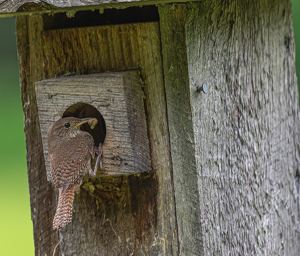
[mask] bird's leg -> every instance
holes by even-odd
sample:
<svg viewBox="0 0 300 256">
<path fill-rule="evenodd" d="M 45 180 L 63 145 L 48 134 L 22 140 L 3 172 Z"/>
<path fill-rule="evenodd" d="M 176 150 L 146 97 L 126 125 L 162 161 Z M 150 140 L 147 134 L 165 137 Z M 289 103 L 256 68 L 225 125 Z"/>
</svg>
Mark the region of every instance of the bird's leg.
<svg viewBox="0 0 300 256">
<path fill-rule="evenodd" d="M 97 168 L 98 170 L 98 166 L 100 163 L 100 166 L 101 170 L 103 168 L 102 165 L 101 157 L 102 155 L 102 143 L 100 143 L 98 148 L 97 148 L 96 152 L 98 156 L 97 155 L 96 163 L 94 169 L 94 176 L 96 176 Z"/>
</svg>

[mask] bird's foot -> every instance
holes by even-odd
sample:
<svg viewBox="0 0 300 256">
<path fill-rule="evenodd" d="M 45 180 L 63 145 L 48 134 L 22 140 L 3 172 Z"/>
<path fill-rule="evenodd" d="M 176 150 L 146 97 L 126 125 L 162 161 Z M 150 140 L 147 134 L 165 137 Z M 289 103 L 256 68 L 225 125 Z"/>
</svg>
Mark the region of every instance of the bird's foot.
<svg viewBox="0 0 300 256">
<path fill-rule="evenodd" d="M 98 166 L 99 164 L 101 169 L 103 168 L 102 165 L 101 157 L 102 155 L 102 143 L 100 143 L 98 149 L 97 147 L 96 154 L 98 155 L 96 161 L 95 167 L 94 168 L 94 172 L 91 171 L 90 176 L 95 177 L 97 172 Z"/>
</svg>

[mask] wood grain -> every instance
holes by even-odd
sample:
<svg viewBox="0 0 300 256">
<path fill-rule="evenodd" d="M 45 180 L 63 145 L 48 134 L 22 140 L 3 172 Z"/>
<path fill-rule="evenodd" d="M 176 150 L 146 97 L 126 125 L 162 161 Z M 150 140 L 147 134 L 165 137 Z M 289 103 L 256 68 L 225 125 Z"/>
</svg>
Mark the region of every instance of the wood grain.
<svg viewBox="0 0 300 256">
<path fill-rule="evenodd" d="M 202 255 L 202 229 L 200 221 L 200 195 L 198 191 L 198 178 L 195 154 L 195 143 L 190 100 L 188 65 L 187 52 L 184 32 L 185 28 L 184 10 L 171 5 L 167 5 L 159 7 L 161 28 L 162 48 L 164 67 L 165 86 L 167 103 L 169 128 L 171 147 L 171 154 L 173 166 L 173 171 L 175 194 L 175 200 L 178 228 L 180 255 Z"/>
<path fill-rule="evenodd" d="M 94 180 L 86 179 L 80 194 L 75 196 L 74 205 L 73 221 L 65 230 L 60 231 L 60 253 L 66 255 L 151 255 L 178 255 L 176 216 L 174 205 L 174 191 L 172 177 L 172 163 L 169 150 L 169 139 L 161 55 L 159 27 L 158 22 L 121 25 L 43 31 L 43 21 L 48 17 L 37 16 L 17 18 L 17 29 L 20 66 L 27 69 L 27 73 L 21 72 L 21 85 L 23 96 L 23 106 L 25 113 L 25 128 L 27 152 L 34 154 L 38 149 L 41 162 L 29 157 L 28 167 L 30 192 L 35 234 L 36 255 L 51 255 L 58 235 L 51 230 L 51 224 L 55 208 L 55 200 L 52 204 L 46 205 L 42 204 L 37 193 L 46 193 L 54 199 L 55 194 L 51 184 L 47 182 L 42 147 L 42 140 L 35 141 L 36 133 L 41 133 L 38 123 L 37 106 L 34 91 L 35 82 L 71 74 L 75 75 L 88 74 L 109 71 L 140 70 L 145 94 L 145 105 L 152 166 L 152 171 L 137 175 L 102 177 Z M 49 227 L 43 222 L 42 214 L 45 210 L 50 212 Z M 41 182 L 33 178 L 40 175 Z M 55 240 L 49 240 L 50 235 Z M 37 120 L 33 125 L 32 119 Z"/>
<path fill-rule="evenodd" d="M 162 46 L 171 147 L 171 152 L 174 171 L 174 182 L 180 249 L 181 255 L 299 255 L 299 111 L 298 93 L 295 70 L 295 50 L 290 1 L 219 1 L 215 0 L 183 5 L 167 5 L 159 7 L 162 38 Z M 204 83 L 208 84 L 208 94 L 197 93 L 196 87 Z M 192 216 L 190 220 L 185 216 Z"/>
<path fill-rule="evenodd" d="M 26 17 L 23 17 L 17 20 L 17 38 L 20 76 L 21 90 L 21 94 L 24 116 L 24 127 L 26 143 L 26 152 L 28 175 L 31 211 L 31 217 L 34 227 L 35 255 L 43 255 L 44 252 L 50 252 L 50 248 L 54 247 L 58 240 L 58 234 L 52 231 L 52 222 L 55 211 L 56 203 L 54 187 L 47 181 L 45 173 L 46 169 L 44 160 L 42 143 L 38 115 L 38 111 L 36 103 L 36 96 L 33 82 L 35 78 L 31 74 L 31 58 L 34 59 L 31 53 L 30 42 L 35 31 L 34 29 L 27 30 L 32 22 L 40 21 L 35 17 L 30 20 Z"/>
</svg>

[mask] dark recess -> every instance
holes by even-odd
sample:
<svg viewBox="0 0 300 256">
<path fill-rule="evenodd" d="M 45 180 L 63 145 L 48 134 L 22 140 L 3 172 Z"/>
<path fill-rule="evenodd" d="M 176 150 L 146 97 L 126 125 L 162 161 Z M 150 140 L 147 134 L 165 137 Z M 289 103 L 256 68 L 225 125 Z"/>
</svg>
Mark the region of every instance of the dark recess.
<svg viewBox="0 0 300 256">
<path fill-rule="evenodd" d="M 120 24 L 136 23 L 147 22 L 154 22 L 159 21 L 159 17 L 158 10 L 156 6 L 144 6 L 142 7 L 132 7 L 124 9 L 105 9 L 104 13 L 100 14 L 99 10 L 91 11 L 79 11 L 75 13 L 74 17 L 71 18 L 67 17 L 66 13 L 59 13 L 52 15 L 44 14 L 44 30 L 65 29 L 70 28 L 83 27 L 98 26 Z"/>
<path fill-rule="evenodd" d="M 92 130 L 88 124 L 85 124 L 81 126 L 81 130 L 89 132 L 93 137 L 95 142 L 95 145 L 98 146 L 100 142 L 103 144 L 105 139 L 106 133 L 106 128 L 104 119 L 100 112 L 94 107 L 88 104 L 82 103 L 78 103 L 69 107 L 64 113 L 62 117 L 74 117 L 83 118 L 94 117 L 98 119 L 98 123 L 93 130 Z"/>
</svg>

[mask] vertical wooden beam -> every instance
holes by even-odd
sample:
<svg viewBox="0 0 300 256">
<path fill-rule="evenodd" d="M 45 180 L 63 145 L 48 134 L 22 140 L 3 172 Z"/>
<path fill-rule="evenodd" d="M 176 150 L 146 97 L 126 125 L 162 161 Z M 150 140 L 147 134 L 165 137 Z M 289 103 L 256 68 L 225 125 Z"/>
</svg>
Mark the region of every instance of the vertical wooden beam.
<svg viewBox="0 0 300 256">
<path fill-rule="evenodd" d="M 58 234 L 52 230 L 52 220 L 56 206 L 54 190 L 52 186 L 47 180 L 45 173 L 45 164 L 43 155 L 43 151 L 36 99 L 34 82 L 40 78 L 31 73 L 39 67 L 39 62 L 35 62 L 36 58 L 35 52 L 31 48 L 33 40 L 37 40 L 36 30 L 32 23 L 42 24 L 40 15 L 31 17 L 22 16 L 16 18 L 17 34 L 17 41 L 19 62 L 20 76 L 21 93 L 24 116 L 24 127 L 26 143 L 26 152 L 28 175 L 31 209 L 31 217 L 33 222 L 34 232 L 35 255 L 50 255 L 54 247 L 58 240 Z"/>
<path fill-rule="evenodd" d="M 178 8 L 174 5 L 163 5 L 159 7 L 163 62 L 169 126 L 171 149 L 171 153 L 173 168 L 173 174 L 175 193 L 175 200 L 178 228 L 180 255 L 202 255 L 202 233 L 200 205 L 200 196 L 198 190 L 198 181 L 195 154 L 195 145 L 190 98 L 189 81 L 187 51 L 185 33 L 185 19 L 186 11 L 184 5 Z"/>
<path fill-rule="evenodd" d="M 157 202 L 158 206 L 158 222 L 157 235 L 161 240 L 157 241 L 160 245 L 162 255 L 179 255 L 179 248 L 175 202 L 174 187 L 172 167 L 173 167 L 170 152 L 170 138 L 167 115 L 163 70 L 160 41 L 160 30 L 158 25 L 153 29 L 148 25 L 144 30 L 140 29 L 138 39 L 139 49 L 141 56 L 142 75 L 145 80 L 146 107 L 148 114 L 149 135 L 153 169 L 155 172 L 155 176 L 158 182 Z M 144 41 L 147 43 L 142 43 Z"/>
</svg>

